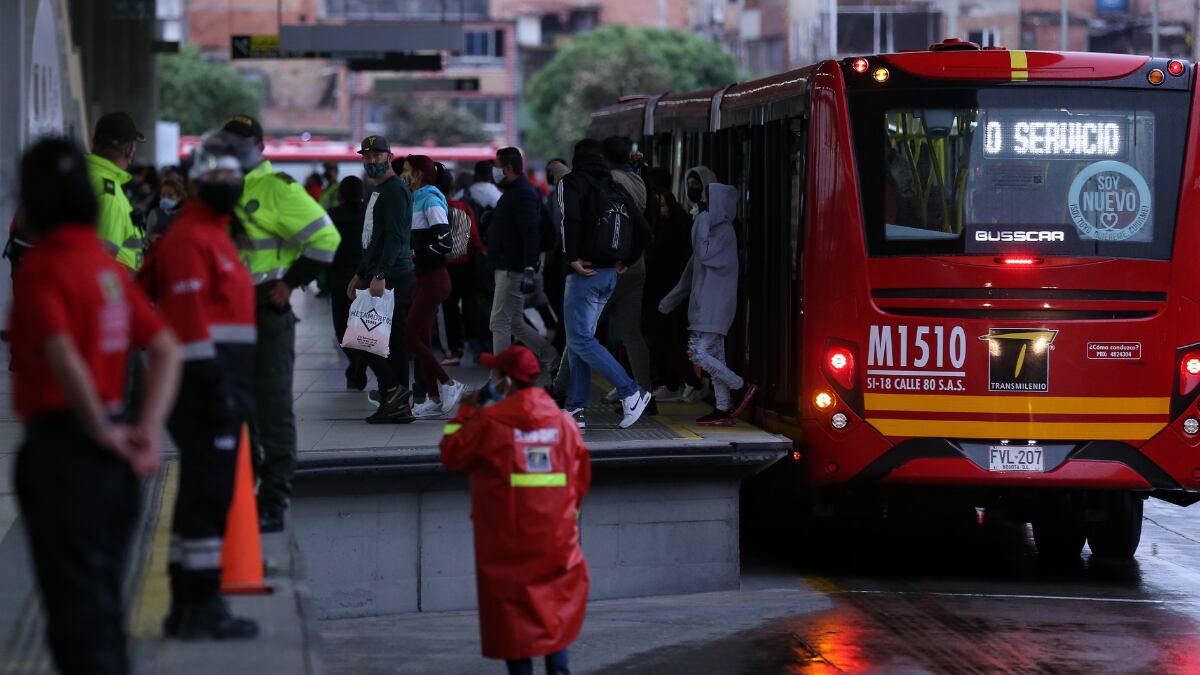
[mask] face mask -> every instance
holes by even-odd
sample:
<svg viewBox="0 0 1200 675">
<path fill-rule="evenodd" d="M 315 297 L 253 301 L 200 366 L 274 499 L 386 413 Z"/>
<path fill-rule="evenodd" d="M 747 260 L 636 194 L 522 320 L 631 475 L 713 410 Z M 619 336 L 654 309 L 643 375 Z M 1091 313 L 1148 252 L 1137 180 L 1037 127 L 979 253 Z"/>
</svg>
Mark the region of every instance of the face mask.
<svg viewBox="0 0 1200 675">
<path fill-rule="evenodd" d="M 689 187 L 687 190 L 687 196 L 690 202 L 698 204 L 702 196 L 702 188 L 695 188 Z"/>
<path fill-rule="evenodd" d="M 215 211 L 222 214 L 232 213 L 242 194 L 242 184 L 218 183 L 200 183 L 198 190 L 199 199 Z"/>
<path fill-rule="evenodd" d="M 385 175 L 390 167 L 390 163 L 386 162 L 374 163 L 364 163 L 365 172 L 368 177 L 374 179 L 379 178 Z"/>
<path fill-rule="evenodd" d="M 503 183 L 505 179 L 505 175 L 503 171 L 500 167 L 493 166 L 492 169 L 493 181 L 498 184 Z"/>
<path fill-rule="evenodd" d="M 165 198 L 161 198 L 159 204 L 160 208 L 164 210 L 171 210 L 175 208 L 178 204 L 178 200 L 174 199 Z"/>
</svg>

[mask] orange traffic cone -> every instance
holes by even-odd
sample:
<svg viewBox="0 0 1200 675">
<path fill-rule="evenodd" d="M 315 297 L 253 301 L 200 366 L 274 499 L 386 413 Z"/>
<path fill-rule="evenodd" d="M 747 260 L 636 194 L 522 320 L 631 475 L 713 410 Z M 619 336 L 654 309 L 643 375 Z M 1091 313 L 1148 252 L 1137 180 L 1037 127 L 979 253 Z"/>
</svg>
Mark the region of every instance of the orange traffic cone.
<svg viewBox="0 0 1200 675">
<path fill-rule="evenodd" d="M 270 593 L 271 589 L 264 584 L 263 564 L 259 523 L 250 458 L 248 430 L 243 426 L 239 443 L 233 496 L 230 505 L 222 555 L 222 592 L 228 594 L 243 594 Z"/>
</svg>

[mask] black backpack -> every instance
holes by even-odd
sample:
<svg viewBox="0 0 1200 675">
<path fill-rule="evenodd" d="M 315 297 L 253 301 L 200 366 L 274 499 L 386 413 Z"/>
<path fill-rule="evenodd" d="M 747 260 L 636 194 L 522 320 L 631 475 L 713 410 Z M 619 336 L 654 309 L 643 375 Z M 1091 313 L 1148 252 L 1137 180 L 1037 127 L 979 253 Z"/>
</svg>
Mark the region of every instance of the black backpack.
<svg viewBox="0 0 1200 675">
<path fill-rule="evenodd" d="M 587 242 L 590 255 L 597 261 L 604 262 L 625 260 L 630 255 L 633 245 L 634 227 L 629 198 L 625 190 L 610 177 L 606 176 L 601 180 L 585 174 L 593 189 L 593 201 L 595 220 Z"/>
</svg>

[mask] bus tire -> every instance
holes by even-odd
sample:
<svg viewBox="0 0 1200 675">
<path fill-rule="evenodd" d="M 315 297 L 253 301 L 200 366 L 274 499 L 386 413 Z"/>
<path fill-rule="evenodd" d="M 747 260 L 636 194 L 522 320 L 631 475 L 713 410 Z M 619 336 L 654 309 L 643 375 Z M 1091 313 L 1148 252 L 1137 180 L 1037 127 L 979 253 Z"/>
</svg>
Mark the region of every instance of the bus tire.
<svg viewBox="0 0 1200 675">
<path fill-rule="evenodd" d="M 1083 523 L 1056 514 L 1039 518 L 1032 522 L 1033 538 L 1040 557 L 1047 560 L 1058 561 L 1077 560 L 1082 552 L 1086 537 L 1086 532 Z"/>
<path fill-rule="evenodd" d="M 1132 558 L 1137 550 L 1142 532 L 1144 500 L 1140 496 L 1129 493 L 1113 493 L 1108 500 L 1106 519 L 1089 525 L 1087 537 L 1089 545 L 1094 555 L 1115 558 Z"/>
</svg>

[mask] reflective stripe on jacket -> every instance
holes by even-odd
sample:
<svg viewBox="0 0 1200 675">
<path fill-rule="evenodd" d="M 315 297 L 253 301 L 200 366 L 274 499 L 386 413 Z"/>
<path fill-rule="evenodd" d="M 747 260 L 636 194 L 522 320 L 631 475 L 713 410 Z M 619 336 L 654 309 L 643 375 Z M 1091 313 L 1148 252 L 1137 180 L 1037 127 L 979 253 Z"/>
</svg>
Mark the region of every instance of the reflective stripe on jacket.
<svg viewBox="0 0 1200 675">
<path fill-rule="evenodd" d="M 239 254 L 251 272 L 255 284 L 282 278 L 290 267 L 302 256 L 323 263 L 332 263 L 341 238 L 325 210 L 298 183 L 273 172 L 270 161 L 264 161 L 246 176 L 243 193 L 237 213 L 243 229 L 236 239 Z"/>
<path fill-rule="evenodd" d="M 577 515 L 591 478 L 589 457 L 575 421 L 561 410 L 543 389 L 535 387 L 513 393 L 498 403 L 478 409 L 463 405 L 457 418 L 446 426 L 440 446 L 443 464 L 450 470 L 470 472 L 482 654 L 488 658 L 523 659 L 561 651 L 577 639 L 584 620 L 589 583 L 587 566 L 580 545 Z"/>
<path fill-rule="evenodd" d="M 137 270 L 141 265 L 146 247 L 141 229 L 135 226 L 132 219 L 132 207 L 122 187 L 132 179 L 131 175 L 106 158 L 90 153 L 86 158 L 93 189 L 97 199 L 97 234 L 106 250 L 120 263 L 130 270 Z"/>
</svg>

